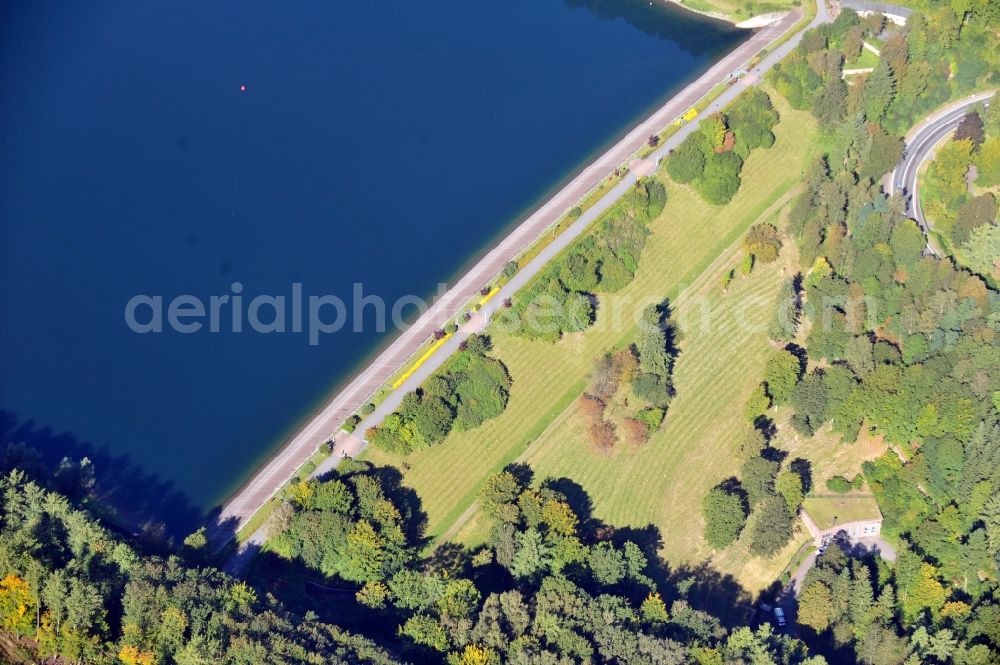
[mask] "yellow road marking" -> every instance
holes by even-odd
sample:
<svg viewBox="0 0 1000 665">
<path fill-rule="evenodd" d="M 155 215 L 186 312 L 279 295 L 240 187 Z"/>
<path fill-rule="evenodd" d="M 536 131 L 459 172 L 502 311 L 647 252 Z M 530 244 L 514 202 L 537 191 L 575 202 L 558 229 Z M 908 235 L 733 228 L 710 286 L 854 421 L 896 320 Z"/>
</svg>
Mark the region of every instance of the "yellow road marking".
<svg viewBox="0 0 1000 665">
<path fill-rule="evenodd" d="M 430 356 L 452 336 L 451 334 L 445 334 L 445 336 L 438 340 L 415 362 L 413 366 L 396 381 L 392 384 L 392 388 L 396 389 L 404 382 L 421 366 L 430 358 Z"/>
</svg>

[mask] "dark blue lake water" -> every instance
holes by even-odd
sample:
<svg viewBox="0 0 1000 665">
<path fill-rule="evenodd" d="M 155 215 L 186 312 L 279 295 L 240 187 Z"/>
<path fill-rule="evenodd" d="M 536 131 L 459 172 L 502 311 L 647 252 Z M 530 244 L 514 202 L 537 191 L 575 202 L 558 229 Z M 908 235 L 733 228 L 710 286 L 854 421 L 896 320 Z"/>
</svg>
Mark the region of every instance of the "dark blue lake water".
<svg viewBox="0 0 1000 665">
<path fill-rule="evenodd" d="M 223 316 L 222 332 L 136 334 L 125 323 L 125 305 L 136 294 L 209 298 L 242 283 L 244 296 L 289 294 L 297 281 L 305 294 L 334 294 L 349 299 L 355 282 L 390 302 L 404 294 L 430 295 L 557 185 L 651 109 L 747 36 L 743 31 L 646 2 L 557 0 L 309 1 L 96 1 L 3 3 L 0 20 L 0 399 L 7 439 L 33 441 L 52 459 L 90 454 L 114 500 L 184 528 L 246 478 L 296 425 L 388 337 L 371 329 L 327 335 L 311 347 L 305 333 L 235 334 Z"/>
</svg>

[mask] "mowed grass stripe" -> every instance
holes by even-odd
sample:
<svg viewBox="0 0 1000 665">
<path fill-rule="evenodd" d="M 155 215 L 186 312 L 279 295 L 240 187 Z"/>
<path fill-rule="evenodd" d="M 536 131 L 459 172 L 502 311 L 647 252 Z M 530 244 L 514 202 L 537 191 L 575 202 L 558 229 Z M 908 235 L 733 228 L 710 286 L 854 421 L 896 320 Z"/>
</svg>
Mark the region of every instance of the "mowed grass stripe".
<svg viewBox="0 0 1000 665">
<path fill-rule="evenodd" d="M 534 461 L 535 447 L 545 448 L 557 432 L 581 434 L 571 399 L 562 409 L 553 409 L 554 403 L 566 401 L 567 389 L 584 386 L 596 357 L 624 341 L 630 341 L 632 318 L 623 326 L 608 326 L 615 302 L 631 301 L 635 310 L 643 303 L 674 295 L 679 308 L 697 276 L 721 274 L 720 252 L 736 242 L 748 226 L 775 204 L 799 179 L 793 173 L 804 170 L 814 149 L 815 125 L 810 115 L 791 110 L 777 96 L 773 96 L 783 118 L 775 130 L 778 140 L 772 149 L 755 151 L 745 165 L 743 186 L 733 202 L 721 208 L 708 205 L 691 191 L 668 182 L 668 204 L 662 216 L 653 223 L 636 279 L 615 297 L 602 297 L 596 326 L 584 333 L 570 336 L 556 344 L 531 342 L 494 333 L 495 352 L 508 366 L 515 381 L 506 413 L 471 432 L 453 433 L 443 444 L 403 458 L 372 449 L 366 456 L 375 463 L 396 465 L 403 470 L 406 485 L 417 491 L 428 517 L 428 536 L 435 537 L 445 532 L 473 501 L 483 479 L 507 460 L 518 458 L 530 444 Z M 597 468 L 596 457 L 577 446 L 561 451 L 570 458 L 565 475 L 575 480 L 588 474 L 600 484 L 613 483 L 621 470 Z M 603 506 L 595 494 L 593 499 L 598 508 L 631 524 L 644 509 L 636 505 Z M 764 270 L 731 289 L 730 296 L 745 288 L 751 294 Z M 724 391 L 729 400 L 734 387 L 721 380 L 706 385 Z M 717 343 L 690 338 L 685 340 L 694 354 L 695 344 L 708 349 Z M 649 443 L 646 448 L 686 446 L 683 442 L 664 443 L 659 438 Z M 718 277 L 705 277 L 706 290 L 718 285 Z M 750 366 L 741 361 L 732 367 L 750 372 Z M 699 419 L 709 412 L 696 408 L 691 413 Z M 460 535 L 481 532 L 480 528 L 458 530 Z M 662 479 L 649 488 L 664 485 Z"/>
<path fill-rule="evenodd" d="M 585 440 L 571 431 L 538 447 L 530 461 L 540 475 L 567 476 L 582 485 L 592 499 L 597 517 L 615 525 L 641 527 L 651 523 L 660 528 L 664 555 L 673 563 L 693 563 L 710 557 L 710 553 L 701 542 L 700 500 L 709 487 L 737 470 L 732 448 L 742 423 L 741 407 L 748 391 L 758 382 L 769 346 L 761 333 L 744 336 L 730 306 L 752 298 L 759 303 L 747 309 L 747 321 L 762 328 L 769 320 L 779 284 L 784 277 L 779 266 L 770 266 L 730 289 L 730 293 L 708 298 L 720 315 L 713 318 L 710 331 L 685 331 L 675 375 L 678 393 L 663 429 L 640 451 L 623 451 L 611 459 L 592 456 L 588 466 L 573 464 L 573 449 L 586 448 Z M 683 319 L 687 308 L 701 304 L 692 297 L 678 306 L 678 318 Z M 724 343 L 734 339 L 747 340 L 740 349 Z"/>
</svg>

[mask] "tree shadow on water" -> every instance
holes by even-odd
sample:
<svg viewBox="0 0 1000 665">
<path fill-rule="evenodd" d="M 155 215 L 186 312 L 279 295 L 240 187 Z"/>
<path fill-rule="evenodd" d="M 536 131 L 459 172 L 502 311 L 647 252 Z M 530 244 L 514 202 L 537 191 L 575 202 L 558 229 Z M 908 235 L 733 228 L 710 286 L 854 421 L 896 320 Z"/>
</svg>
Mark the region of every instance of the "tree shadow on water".
<svg viewBox="0 0 1000 665">
<path fill-rule="evenodd" d="M 604 20 L 623 20 L 647 35 L 673 42 L 683 50 L 695 56 L 711 53 L 746 36 L 748 31 L 740 30 L 729 24 L 700 17 L 696 18 L 682 10 L 671 5 L 658 3 L 654 8 L 647 0 L 565 0 L 569 6 L 585 8 Z"/>
<path fill-rule="evenodd" d="M 12 444 L 13 448 L 36 450 L 38 469 L 29 470 L 37 481 L 78 499 L 85 494 L 98 501 L 100 515 L 109 527 L 132 536 L 144 534 L 150 538 L 154 547 L 164 547 L 169 536 L 179 540 L 199 526 L 206 516 L 173 482 L 143 468 L 128 456 L 113 453 L 105 446 L 99 447 L 68 431 L 58 432 L 30 418 L 20 418 L 10 411 L 0 410 L 0 444 Z M 84 457 L 90 460 L 93 473 L 93 487 L 62 483 L 56 471 L 64 458 L 78 464 Z M 23 452 L 22 459 L 15 462 L 19 465 L 25 461 Z"/>
</svg>

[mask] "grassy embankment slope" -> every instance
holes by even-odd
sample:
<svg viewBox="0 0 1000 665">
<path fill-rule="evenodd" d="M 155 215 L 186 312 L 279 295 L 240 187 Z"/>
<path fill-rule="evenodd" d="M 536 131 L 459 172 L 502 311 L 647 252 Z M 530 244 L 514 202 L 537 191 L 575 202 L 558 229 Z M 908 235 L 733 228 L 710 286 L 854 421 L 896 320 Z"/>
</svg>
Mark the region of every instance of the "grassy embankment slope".
<svg viewBox="0 0 1000 665">
<path fill-rule="evenodd" d="M 803 169 L 821 149 L 815 124 L 810 114 L 791 110 L 777 94 L 771 96 L 781 115 L 775 147 L 753 152 L 744 168 L 742 188 L 731 203 L 720 208 L 706 204 L 692 191 L 668 181 L 668 203 L 661 217 L 655 221 L 635 280 L 615 297 L 602 297 L 596 326 L 553 345 L 494 334 L 495 353 L 506 362 L 515 381 L 506 413 L 471 432 L 453 433 L 443 444 L 402 458 L 371 449 L 366 458 L 402 468 L 406 484 L 416 490 L 428 515 L 428 535 L 437 538 L 445 534 L 471 546 L 482 540 L 486 526 L 474 518 L 461 528 L 452 528 L 469 508 L 484 477 L 517 458 L 533 464 L 538 476 L 564 476 L 580 484 L 591 497 L 595 516 L 617 526 L 655 524 L 664 536 L 663 553 L 671 563 L 698 562 L 713 557 L 701 537 L 701 499 L 708 488 L 737 471 L 738 463 L 732 451 L 745 397 L 760 379 L 769 347 L 765 331 L 780 282 L 796 270 L 790 245 L 777 263 L 758 268 L 750 278 L 740 279 L 723 295 L 719 286 L 721 273 L 737 265 L 741 234 L 756 221 L 778 222 Z M 582 393 L 596 357 L 633 339 L 634 307 L 668 296 L 674 301 L 682 337 L 675 378 L 678 393 L 663 429 L 637 452 L 622 448 L 610 457 L 596 456 L 589 449 L 576 414 L 576 398 Z M 774 579 L 796 547 L 770 561 L 748 561 L 739 543 L 711 560 L 720 571 L 732 573 L 749 589 L 757 589 Z M 790 436 L 788 448 L 809 448 L 821 458 L 826 450 L 822 438 L 803 443 Z M 712 314 L 706 326 L 692 316 L 705 305 Z M 853 462 L 845 459 L 832 473 L 846 471 Z M 613 325 L 616 308 L 625 324 Z M 751 326 L 736 324 L 737 317 Z"/>
<path fill-rule="evenodd" d="M 757 1 L 737 0 L 668 0 L 690 10 L 737 23 L 753 17 L 774 12 L 785 11 L 803 4 L 800 0 L 767 0 Z"/>
</svg>

